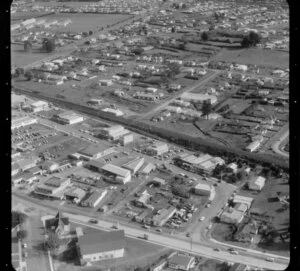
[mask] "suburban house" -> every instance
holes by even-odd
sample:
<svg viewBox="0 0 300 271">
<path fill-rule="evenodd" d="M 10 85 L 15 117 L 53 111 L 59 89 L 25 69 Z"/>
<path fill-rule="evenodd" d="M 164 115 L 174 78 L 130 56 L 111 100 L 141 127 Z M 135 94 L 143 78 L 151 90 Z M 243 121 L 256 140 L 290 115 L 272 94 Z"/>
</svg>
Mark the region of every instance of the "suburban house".
<svg viewBox="0 0 300 271">
<path fill-rule="evenodd" d="M 264 177 L 260 176 L 259 176 L 253 180 L 249 181 L 248 183 L 248 187 L 250 190 L 261 191 L 265 184 L 266 179 Z"/>
<path fill-rule="evenodd" d="M 169 257 L 168 266 L 170 269 L 179 270 L 183 270 L 187 271 L 195 265 L 195 258 L 191 256 L 180 254 L 175 254 L 177 255 L 173 255 L 170 259 Z"/>
</svg>

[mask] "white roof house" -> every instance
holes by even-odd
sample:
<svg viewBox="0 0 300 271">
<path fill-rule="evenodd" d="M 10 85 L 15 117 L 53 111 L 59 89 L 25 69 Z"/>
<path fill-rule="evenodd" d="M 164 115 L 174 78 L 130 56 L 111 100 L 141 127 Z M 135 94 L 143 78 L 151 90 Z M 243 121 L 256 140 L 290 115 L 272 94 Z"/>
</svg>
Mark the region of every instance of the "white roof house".
<svg viewBox="0 0 300 271">
<path fill-rule="evenodd" d="M 246 151 L 247 150 L 251 152 L 255 151 L 260 145 L 262 143 L 258 140 L 252 142 L 246 147 Z"/>
<path fill-rule="evenodd" d="M 248 209 L 250 208 L 253 201 L 253 198 L 243 196 L 237 195 L 235 195 L 233 199 L 233 203 L 235 204 L 242 203 L 247 205 Z"/>
<path fill-rule="evenodd" d="M 264 177 L 260 176 L 257 177 L 257 178 L 249 182 L 248 185 L 249 189 L 252 190 L 261 191 L 265 184 L 266 179 Z"/>
</svg>

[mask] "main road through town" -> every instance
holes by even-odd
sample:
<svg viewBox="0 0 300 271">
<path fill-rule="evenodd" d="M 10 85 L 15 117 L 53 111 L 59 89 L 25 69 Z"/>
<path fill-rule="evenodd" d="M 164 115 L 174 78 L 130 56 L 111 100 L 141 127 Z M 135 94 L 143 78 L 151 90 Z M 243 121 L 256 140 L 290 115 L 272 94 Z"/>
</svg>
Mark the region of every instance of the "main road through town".
<svg viewBox="0 0 300 271">
<path fill-rule="evenodd" d="M 273 151 L 283 156 L 288 157 L 289 157 L 289 154 L 283 151 L 282 148 L 283 146 L 284 148 L 284 142 L 285 144 L 288 140 L 289 134 L 289 130 L 287 130 L 278 140 L 272 147 Z"/>
<path fill-rule="evenodd" d="M 140 238 L 144 236 L 144 234 L 148 234 L 149 237 L 147 241 L 148 242 L 156 244 L 176 250 L 187 252 L 206 257 L 223 261 L 243 263 L 247 265 L 274 270 L 284 270 L 288 265 L 290 258 L 272 255 L 276 257 L 274 262 L 269 262 L 265 259 L 271 255 L 261 252 L 244 249 L 236 249 L 240 253 L 237 255 L 232 254 L 226 250 L 215 251 L 214 248 L 221 247 L 223 248 L 226 244 L 218 245 L 214 244 L 208 240 L 195 241 L 190 238 L 180 238 L 176 236 L 159 233 L 155 233 L 147 230 L 130 227 L 129 225 L 119 224 L 119 229 L 124 229 L 126 236 L 133 238 Z M 114 222 L 111 222 L 97 218 L 99 224 L 95 225 L 91 225 L 89 221 L 91 217 L 64 212 L 65 216 L 69 217 L 70 221 L 77 224 L 104 230 L 110 230 Z M 36 209 L 46 211 L 48 214 L 55 215 L 57 211 L 55 208 L 47 207 L 42 204 L 33 203 L 30 198 L 13 195 L 13 198 L 25 205 L 34 206 Z"/>
</svg>

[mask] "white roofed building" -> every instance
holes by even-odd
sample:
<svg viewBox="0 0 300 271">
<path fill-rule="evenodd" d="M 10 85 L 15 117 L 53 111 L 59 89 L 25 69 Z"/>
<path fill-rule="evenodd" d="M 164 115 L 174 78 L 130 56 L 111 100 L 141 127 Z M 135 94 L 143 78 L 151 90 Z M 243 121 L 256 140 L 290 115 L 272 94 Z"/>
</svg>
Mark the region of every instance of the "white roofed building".
<svg viewBox="0 0 300 271">
<path fill-rule="evenodd" d="M 260 176 L 257 177 L 257 178 L 253 180 L 248 182 L 248 187 L 250 190 L 261 191 L 265 184 L 266 179 L 264 177 Z"/>
<path fill-rule="evenodd" d="M 102 173 L 107 176 L 106 180 L 111 182 L 116 183 L 124 184 L 130 181 L 131 179 L 131 174 L 130 170 L 125 169 L 112 164 L 105 164 L 101 169 Z"/>
</svg>

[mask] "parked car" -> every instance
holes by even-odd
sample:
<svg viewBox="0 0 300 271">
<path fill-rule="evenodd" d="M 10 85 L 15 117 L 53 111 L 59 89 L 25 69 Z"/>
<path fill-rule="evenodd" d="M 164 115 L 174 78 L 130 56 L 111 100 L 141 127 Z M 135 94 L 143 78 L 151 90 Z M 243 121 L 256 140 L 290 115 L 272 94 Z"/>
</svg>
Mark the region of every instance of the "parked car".
<svg viewBox="0 0 300 271">
<path fill-rule="evenodd" d="M 270 262 L 274 262 L 275 259 L 270 257 L 269 257 L 265 259 L 267 260 L 266 261 Z"/>
<path fill-rule="evenodd" d="M 205 217 L 203 215 L 200 219 L 199 217 L 199 221 L 204 221 L 205 219 Z"/>
<path fill-rule="evenodd" d="M 93 219 L 89 220 L 90 223 L 97 224 L 99 222 L 95 219 Z"/>
</svg>

